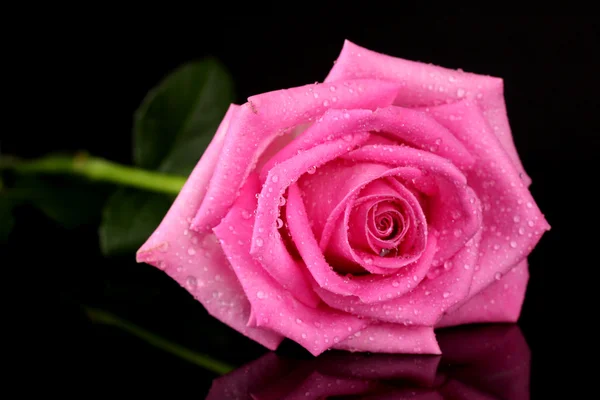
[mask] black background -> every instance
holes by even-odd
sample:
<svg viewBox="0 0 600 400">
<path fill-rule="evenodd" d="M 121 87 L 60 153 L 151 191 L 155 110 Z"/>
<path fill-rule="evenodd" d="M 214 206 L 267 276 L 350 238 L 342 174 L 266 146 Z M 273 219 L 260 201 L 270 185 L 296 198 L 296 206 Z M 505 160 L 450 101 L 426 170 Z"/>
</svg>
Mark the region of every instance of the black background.
<svg viewBox="0 0 600 400">
<path fill-rule="evenodd" d="M 598 258 L 590 257 L 598 235 L 590 229 L 598 209 L 594 186 L 597 182 L 597 154 L 600 143 L 597 121 L 599 92 L 598 27 L 592 18 L 394 18 L 387 22 L 365 16 L 358 23 L 318 17 L 301 21 L 228 17 L 219 28 L 199 23 L 191 32 L 166 36 L 137 31 L 123 36 L 83 35 L 79 46 L 72 32 L 54 43 L 57 51 L 52 58 L 40 57 L 39 63 L 48 63 L 50 89 L 38 93 L 35 102 L 43 108 L 56 101 L 60 108 L 41 130 L 26 135 L 16 132 L 2 133 L 2 152 L 26 157 L 43 155 L 47 152 L 87 149 L 91 154 L 130 164 L 132 114 L 150 88 L 180 63 L 210 55 L 218 57 L 230 71 L 235 81 L 238 105 L 252 94 L 324 80 L 346 38 L 363 47 L 396 56 L 504 78 L 507 109 L 518 152 L 532 181 L 531 192 L 552 227 L 529 257 L 531 277 L 520 324 L 533 353 L 532 381 L 533 399 L 561 390 L 570 391 L 585 381 L 574 379 L 583 371 L 571 356 L 585 356 L 592 350 L 594 331 L 589 315 L 596 313 L 596 295 L 585 286 L 593 280 Z M 134 262 L 134 256 L 105 259 L 100 256 L 95 225 L 71 231 L 59 228 L 33 209 L 18 209 L 17 224 L 8 246 L 2 247 L 3 259 L 20 263 L 16 279 L 4 282 L 28 327 L 23 334 L 29 344 L 43 350 L 28 361 L 27 368 L 51 380 L 44 388 L 78 392 L 73 382 L 109 392 L 175 387 L 202 399 L 214 375 L 156 349 L 119 330 L 90 323 L 80 309 L 81 304 L 103 308 L 174 341 L 240 366 L 263 353 L 264 349 L 215 320 L 179 286 L 155 268 Z M 303 355 L 289 342 L 283 346 Z M 43 291 L 28 290 L 41 284 Z"/>
</svg>

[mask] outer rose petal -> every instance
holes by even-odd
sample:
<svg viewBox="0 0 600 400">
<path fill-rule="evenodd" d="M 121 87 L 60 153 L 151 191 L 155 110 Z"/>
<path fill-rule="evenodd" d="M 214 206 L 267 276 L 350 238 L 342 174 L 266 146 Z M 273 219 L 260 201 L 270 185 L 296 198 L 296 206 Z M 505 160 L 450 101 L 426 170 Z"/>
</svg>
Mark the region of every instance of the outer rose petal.
<svg viewBox="0 0 600 400">
<path fill-rule="evenodd" d="M 383 324 L 371 325 L 334 346 L 334 348 L 344 350 L 368 352 L 381 353 L 426 354 L 441 354 L 434 332 L 432 327 L 422 327 L 414 326 L 410 327 L 402 325 L 382 323 Z"/>
<path fill-rule="evenodd" d="M 356 79 L 374 79 L 399 83 L 403 86 L 393 104 L 405 107 L 432 106 L 468 98 L 475 99 L 482 107 L 487 121 L 493 128 L 494 132 L 527 185 L 531 182 L 525 173 L 514 144 L 507 116 L 503 93 L 503 81 L 499 78 L 454 70 L 425 63 L 406 60 L 368 50 L 346 40 L 342 50 L 334 66 L 325 80 L 332 83 L 339 80 Z"/>
<path fill-rule="evenodd" d="M 366 80 L 354 80 L 333 85 L 316 84 L 265 93 L 250 97 L 233 120 L 226 134 L 224 148 L 209 185 L 207 195 L 193 221 L 192 228 L 198 232 L 202 232 L 216 226 L 236 199 L 236 195 L 246 178 L 255 167 L 260 156 L 273 140 L 279 136 L 288 133 L 298 125 L 306 123 L 322 115 L 330 108 L 363 109 L 374 109 L 390 105 L 397 93 L 398 85 L 390 82 Z M 336 88 L 333 92 L 330 87 Z"/>
<path fill-rule="evenodd" d="M 369 133 L 363 132 L 352 136 L 349 141 L 342 139 L 336 139 L 313 148 L 281 163 L 271 169 L 260 193 L 254 224 L 254 232 L 250 252 L 256 258 L 262 258 L 262 264 L 272 277 L 284 287 L 289 289 L 297 298 L 306 304 L 314 307 L 318 302 L 318 298 L 311 289 L 310 283 L 300 265 L 291 257 L 281 237 L 276 223 L 280 210 L 280 198 L 292 181 L 296 180 L 309 169 L 313 166 L 327 162 L 355 148 L 368 138 Z"/>
<path fill-rule="evenodd" d="M 256 207 L 256 199 L 254 195 L 259 187 L 258 175 L 253 173 L 248 178 L 236 202 L 218 226 L 213 229 L 220 241 L 223 249 L 240 281 L 252 307 L 251 323 L 278 332 L 302 345 L 314 355 L 320 354 L 336 342 L 344 339 L 354 331 L 362 330 L 368 323 L 346 313 L 339 312 L 322 305 L 314 309 L 298 301 L 293 294 L 286 290 L 264 270 L 260 262 L 250 256 L 253 226 L 252 220 L 244 219 L 244 211 Z"/>
<path fill-rule="evenodd" d="M 168 212 L 159 226 L 136 254 L 137 262 L 144 262 L 164 270 L 167 274 L 190 292 L 207 310 L 213 316 L 252 339 L 271 349 L 275 349 L 283 338 L 279 335 L 261 328 L 247 327 L 247 322 L 250 315 L 250 304 L 213 234 L 199 234 L 188 230 L 189 224 L 200 204 L 205 193 L 206 187 L 219 156 L 222 147 L 224 135 L 230 120 L 239 109 L 236 105 L 231 105 L 216 133 L 213 140 L 194 169 Z"/>
<path fill-rule="evenodd" d="M 533 249 L 549 226 L 530 193 L 520 179 L 517 171 L 485 120 L 479 107 L 471 101 L 465 101 L 448 105 L 430 108 L 431 114 L 458 137 L 476 158 L 476 165 L 467 175 L 468 185 L 474 189 L 482 203 L 484 232 L 481 247 L 482 254 L 479 263 L 480 268 L 475 272 L 471 297 L 493 282 L 497 273 L 503 274 L 526 257 Z"/>
<path fill-rule="evenodd" d="M 506 274 L 493 283 L 465 302 L 461 303 L 450 309 L 444 317 L 436 324 L 436 328 L 475 323 L 491 323 L 516 322 L 519 317 L 524 299 L 529 276 L 526 259 L 524 260 Z"/>
</svg>

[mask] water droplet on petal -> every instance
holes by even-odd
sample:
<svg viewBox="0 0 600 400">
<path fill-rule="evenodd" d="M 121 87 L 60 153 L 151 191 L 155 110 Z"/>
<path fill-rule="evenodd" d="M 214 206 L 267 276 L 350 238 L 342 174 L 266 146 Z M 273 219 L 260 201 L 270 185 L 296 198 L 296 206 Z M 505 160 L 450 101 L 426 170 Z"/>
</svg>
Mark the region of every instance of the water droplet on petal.
<svg viewBox="0 0 600 400">
<path fill-rule="evenodd" d="M 277 181 L 278 183 L 278 179 L 279 179 L 277 175 L 273 175 L 271 178 L 272 182 L 276 183 Z"/>
<path fill-rule="evenodd" d="M 373 258 L 370 256 L 365 256 L 363 260 L 365 264 L 370 265 L 373 263 Z"/>
<path fill-rule="evenodd" d="M 279 229 L 283 226 L 283 222 L 281 218 L 277 218 L 276 221 L 276 228 Z"/>
<path fill-rule="evenodd" d="M 310 174 L 314 174 L 316 171 L 316 166 L 312 166 L 308 168 L 307 173 Z"/>
<path fill-rule="evenodd" d="M 379 256 L 384 257 L 390 253 L 391 251 L 390 249 L 382 248 L 380 251 Z"/>
<path fill-rule="evenodd" d="M 520 235 L 524 235 L 525 233 L 525 229 L 522 227 L 520 227 L 518 231 L 518 232 Z"/>
<path fill-rule="evenodd" d="M 527 208 L 532 208 L 533 206 L 534 205 L 530 202 L 527 202 L 526 204 Z"/>
<path fill-rule="evenodd" d="M 191 256 L 192 256 L 196 254 L 196 250 L 194 248 L 190 247 L 189 249 L 188 247 L 187 253 Z"/>
<path fill-rule="evenodd" d="M 528 220 L 528 225 L 529 227 L 533 227 L 534 225 L 534 223 L 531 219 L 529 222 Z"/>
<path fill-rule="evenodd" d="M 511 241 L 510 243 L 510 247 L 512 248 L 516 248 L 517 246 L 517 242 L 515 241 Z"/>
<path fill-rule="evenodd" d="M 192 276 L 188 276 L 186 279 L 186 284 L 187 288 L 191 290 L 195 289 L 197 285 L 197 281 L 195 277 Z"/>
<path fill-rule="evenodd" d="M 460 87 L 457 91 L 457 97 L 460 98 L 464 97 L 465 95 L 465 90 L 461 88 Z"/>
<path fill-rule="evenodd" d="M 262 238 L 259 237 L 255 239 L 255 242 L 256 246 L 261 247 L 263 246 L 264 242 Z"/>
<path fill-rule="evenodd" d="M 334 336 L 333 341 L 335 342 L 333 343 L 338 343 L 340 339 L 339 338 L 338 336 Z"/>
<path fill-rule="evenodd" d="M 442 298 L 447 298 L 451 295 L 450 294 L 449 292 L 444 292 L 442 296 L 444 297 Z"/>
<path fill-rule="evenodd" d="M 494 279 L 498 281 L 499 280 L 502 278 L 502 273 L 500 272 L 496 272 L 494 276 Z"/>
<path fill-rule="evenodd" d="M 243 219 L 248 219 L 252 218 L 252 213 L 250 213 L 250 212 L 246 210 L 242 210 L 241 214 Z"/>
<path fill-rule="evenodd" d="M 296 321 L 297 324 L 302 324 L 303 321 L 301 319 L 297 318 Z"/>
<path fill-rule="evenodd" d="M 397 287 L 399 286 L 399 282 L 397 281 L 393 281 L 392 284 L 393 287 Z"/>
<path fill-rule="evenodd" d="M 468 270 L 472 267 L 468 264 L 464 264 L 464 266 L 463 266 L 465 270 Z"/>
<path fill-rule="evenodd" d="M 514 216 L 513 221 L 516 223 L 520 222 L 520 217 L 518 216 Z"/>
<path fill-rule="evenodd" d="M 303 339 L 306 339 L 307 337 L 306 333 L 302 333 L 301 336 Z"/>
<path fill-rule="evenodd" d="M 262 291 L 258 291 L 256 294 L 257 298 L 261 299 L 265 299 L 267 297 L 265 293 Z"/>
</svg>

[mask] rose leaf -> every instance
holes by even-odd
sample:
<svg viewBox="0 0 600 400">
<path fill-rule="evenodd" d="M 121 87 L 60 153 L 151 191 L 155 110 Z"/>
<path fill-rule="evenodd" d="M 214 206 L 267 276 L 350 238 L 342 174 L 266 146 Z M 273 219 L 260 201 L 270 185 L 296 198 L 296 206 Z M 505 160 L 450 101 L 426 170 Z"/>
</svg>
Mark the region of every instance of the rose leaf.
<svg viewBox="0 0 600 400">
<path fill-rule="evenodd" d="M 196 164 L 209 143 L 229 106 L 234 100 L 232 79 L 223 66 L 215 58 L 207 58 L 203 60 L 187 63 L 176 69 L 147 94 L 134 116 L 134 162 L 139 167 L 187 176 Z"/>
<path fill-rule="evenodd" d="M 101 224 L 99 230 L 100 246 L 103 254 L 108 256 L 128 254 L 137 250 L 152 233 L 160 223 L 162 219 L 172 204 L 172 198 L 166 195 L 128 188 L 120 188 L 108 200 L 104 208 Z"/>
</svg>

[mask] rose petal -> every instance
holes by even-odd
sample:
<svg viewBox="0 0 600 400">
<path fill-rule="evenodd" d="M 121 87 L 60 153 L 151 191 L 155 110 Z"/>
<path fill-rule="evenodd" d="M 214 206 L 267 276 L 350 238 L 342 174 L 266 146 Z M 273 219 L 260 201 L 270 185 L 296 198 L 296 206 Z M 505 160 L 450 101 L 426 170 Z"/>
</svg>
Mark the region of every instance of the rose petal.
<svg viewBox="0 0 600 400">
<path fill-rule="evenodd" d="M 289 187 L 288 200 L 288 223 L 290 232 L 295 243 L 299 243 L 298 250 L 302 258 L 315 281 L 316 285 L 315 290 L 323 297 L 322 293 L 334 293 L 347 296 L 352 295 L 358 296 L 362 302 L 373 303 L 399 296 L 413 289 L 426 274 L 437 248 L 435 237 L 428 238 L 427 247 L 419 261 L 401 269 L 396 273 L 388 275 L 348 276 L 342 278 L 327 262 L 310 229 L 308 219 L 298 186 L 295 184 Z M 398 284 L 394 284 L 395 279 Z"/>
<path fill-rule="evenodd" d="M 526 257 L 533 249 L 549 226 L 530 193 L 523 183 L 506 152 L 493 134 L 478 106 L 470 100 L 458 103 L 431 108 L 431 115 L 449 129 L 462 141 L 476 159 L 475 167 L 467 174 L 469 186 L 474 189 L 483 206 L 483 223 L 486 228 L 484 232 L 481 247 L 480 269 L 475 273 L 471 296 L 492 283 L 497 273 L 503 274 Z"/>
<path fill-rule="evenodd" d="M 282 239 L 276 222 L 280 212 L 280 198 L 290 184 L 312 167 L 329 161 L 353 149 L 367 139 L 369 133 L 358 133 L 351 136 L 350 140 L 338 139 L 316 146 L 309 150 L 279 164 L 271 169 L 260 193 L 254 226 L 253 240 L 251 246 L 251 253 L 253 257 L 262 259 L 261 263 L 274 279 L 292 292 L 300 300 L 306 304 L 314 307 L 318 302 L 318 298 L 311 289 L 311 285 L 305 276 L 306 272 L 301 267 L 291 256 Z"/>
<path fill-rule="evenodd" d="M 402 86 L 393 104 L 406 107 L 432 106 L 461 100 L 465 98 L 473 99 L 481 105 L 487 121 L 493 128 L 493 132 L 507 153 L 518 172 L 523 175 L 523 181 L 527 186 L 531 181 L 524 170 L 514 144 L 506 110 L 503 93 L 503 80 L 499 78 L 454 70 L 425 63 L 406 60 L 379 53 L 359 46 L 346 40 L 339 56 L 325 81 L 333 84 L 337 81 L 351 79 L 373 79 L 398 83 Z"/>
<path fill-rule="evenodd" d="M 238 110 L 237 106 L 231 105 L 217 131 L 213 140 L 194 169 L 161 223 L 136 254 L 137 261 L 148 263 L 162 270 L 186 289 L 202 304 L 211 315 L 250 338 L 270 349 L 275 349 L 283 338 L 279 335 L 261 328 L 247 327 L 247 323 L 250 313 L 250 304 L 246 298 L 238 281 L 213 234 L 199 234 L 189 230 L 189 222 L 198 208 L 205 193 L 206 187 L 218 158 L 229 121 Z"/>
<path fill-rule="evenodd" d="M 371 254 L 360 250 L 356 250 L 350 245 L 348 232 L 350 214 L 353 204 L 360 200 L 349 201 L 344 213 L 343 219 L 343 223 L 334 224 L 336 230 L 333 236 L 335 240 L 331 241 L 327 249 L 350 261 L 352 260 L 360 265 L 367 271 L 378 274 L 389 274 L 398 269 L 417 261 L 422 255 L 426 248 L 427 224 L 422 210 L 419 203 L 412 193 L 403 186 L 399 184 L 395 186 L 398 198 L 403 200 L 411 209 L 413 218 L 410 231 L 410 238 L 413 248 L 407 253 L 389 258 Z M 407 174 L 412 177 L 414 169 L 397 168 L 399 169 L 390 169 L 383 174 L 380 178 L 389 177 L 396 177 L 400 178 Z M 327 235 L 323 235 L 324 241 Z M 366 187 L 366 191 L 371 187 Z"/>
<path fill-rule="evenodd" d="M 364 146 L 342 157 L 355 162 L 375 162 L 384 163 L 396 167 L 403 167 L 407 166 L 419 169 L 423 172 L 427 172 L 436 179 L 437 194 L 430 197 L 427 215 L 429 219 L 428 224 L 428 229 L 435 228 L 439 234 L 438 238 L 439 248 L 436 257 L 440 262 L 449 258 L 464 246 L 473 236 L 481 226 L 481 207 L 477 198 L 467 184 L 467 180 L 463 173 L 459 170 L 449 161 L 434 154 L 402 146 Z M 398 188 L 402 187 L 398 183 Z"/>
<path fill-rule="evenodd" d="M 250 256 L 250 248 L 253 235 L 253 221 L 243 218 L 244 211 L 257 206 L 254 194 L 259 187 L 258 174 L 251 174 L 241 191 L 239 198 L 219 225 L 213 229 L 243 288 L 251 304 L 253 317 L 252 322 L 258 327 L 263 327 L 281 334 L 297 342 L 315 355 L 320 354 L 338 340 L 343 340 L 353 331 L 359 330 L 366 326 L 366 322 L 345 313 L 341 313 L 322 305 L 317 308 L 307 306 L 296 299 L 295 294 L 285 289 L 268 274 L 259 261 Z"/>
<path fill-rule="evenodd" d="M 250 97 L 232 120 L 226 135 L 223 150 L 208 188 L 207 195 L 199 208 L 191 227 L 199 232 L 205 231 L 218 224 L 237 197 L 237 193 L 247 177 L 254 169 L 261 155 L 276 137 L 288 133 L 295 127 L 318 117 L 330 108 L 363 109 L 374 109 L 390 105 L 398 89 L 397 84 L 370 80 L 355 80 L 347 82 L 341 82 L 334 85 L 316 84 L 269 92 Z M 331 92 L 331 87 L 338 88 Z"/>
<path fill-rule="evenodd" d="M 465 302 L 461 302 L 450 309 L 447 313 L 436 325 L 436 327 L 443 327 L 475 323 L 493 323 L 516 322 L 519 317 L 524 299 L 526 289 L 529 275 L 528 272 L 527 262 L 525 259 L 504 275 L 497 275 L 498 280 L 493 283 Z"/>
<path fill-rule="evenodd" d="M 450 260 L 452 266 L 447 270 L 441 267 L 442 271 L 435 279 L 415 280 L 419 284 L 416 288 L 409 292 L 402 291 L 400 295 L 389 300 L 375 304 L 367 304 L 353 296 L 342 296 L 316 289 L 322 299 L 329 305 L 334 308 L 346 311 L 358 316 L 398 324 L 404 324 L 422 326 L 433 326 L 442 316 L 444 312 L 463 300 L 468 295 L 474 270 L 474 266 L 478 257 L 478 246 L 481 236 L 480 232 L 473 239 L 471 243 L 460 251 Z M 402 288 L 403 281 L 398 279 L 380 287 L 378 292 L 383 294 Z"/>
<path fill-rule="evenodd" d="M 451 161 L 462 170 L 471 166 L 474 160 L 465 147 L 451 132 L 426 113 L 421 111 L 402 107 L 390 106 L 375 111 L 371 118 L 371 128 L 379 134 L 400 143 L 405 143 L 416 148 L 432 152 Z"/>
<path fill-rule="evenodd" d="M 359 109 L 349 110 L 329 109 L 315 122 L 294 139 L 284 148 L 268 160 L 265 164 L 260 173 L 261 181 L 265 180 L 268 173 L 274 166 L 292 157 L 317 145 L 357 132 L 365 132 L 373 114 L 372 110 Z"/>
<path fill-rule="evenodd" d="M 434 332 L 432 327 L 411 327 L 395 324 L 384 324 L 371 325 L 335 345 L 334 348 L 344 350 L 379 353 L 425 354 L 441 354 Z"/>
</svg>

